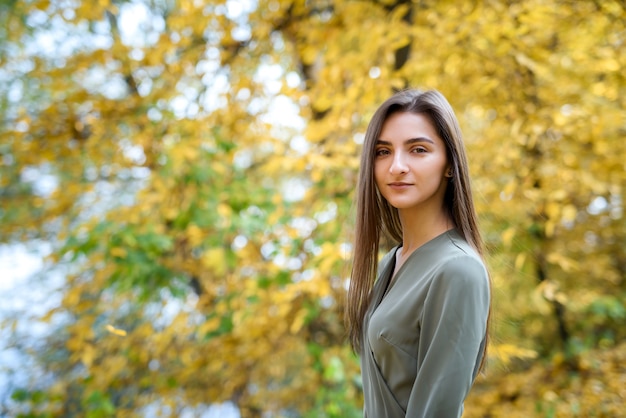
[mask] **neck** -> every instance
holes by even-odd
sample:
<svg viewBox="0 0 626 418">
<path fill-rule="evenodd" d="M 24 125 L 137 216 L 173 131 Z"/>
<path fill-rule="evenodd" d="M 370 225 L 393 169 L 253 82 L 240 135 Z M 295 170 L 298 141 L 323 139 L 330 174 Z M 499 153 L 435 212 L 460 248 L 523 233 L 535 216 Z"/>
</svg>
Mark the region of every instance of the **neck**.
<svg viewBox="0 0 626 418">
<path fill-rule="evenodd" d="M 410 210 L 400 210 L 399 214 L 402 226 L 403 235 L 402 250 L 402 255 L 407 255 L 411 253 L 416 249 L 437 236 L 455 227 L 454 223 L 444 208 L 418 210 L 414 209 Z"/>
</svg>

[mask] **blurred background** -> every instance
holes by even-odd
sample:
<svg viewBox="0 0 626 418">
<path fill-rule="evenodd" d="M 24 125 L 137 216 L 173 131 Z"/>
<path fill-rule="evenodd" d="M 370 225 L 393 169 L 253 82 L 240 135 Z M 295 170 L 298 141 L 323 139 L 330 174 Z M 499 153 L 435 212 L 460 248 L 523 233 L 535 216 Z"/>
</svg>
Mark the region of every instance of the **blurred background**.
<svg viewBox="0 0 626 418">
<path fill-rule="evenodd" d="M 626 400 L 626 215 L 626 2 L 619 0 L 572 1 L 288 0 L 2 0 L 0 12 L 0 417 L 361 417 L 362 397 L 358 360 L 348 347 L 342 320 L 343 301 L 349 275 L 354 221 L 353 201 L 360 149 L 368 120 L 378 105 L 396 90 L 408 87 L 436 88 L 447 96 L 459 116 L 469 154 L 474 191 L 493 279 L 493 334 L 488 365 L 466 402 L 465 417 L 617 417 Z"/>
</svg>

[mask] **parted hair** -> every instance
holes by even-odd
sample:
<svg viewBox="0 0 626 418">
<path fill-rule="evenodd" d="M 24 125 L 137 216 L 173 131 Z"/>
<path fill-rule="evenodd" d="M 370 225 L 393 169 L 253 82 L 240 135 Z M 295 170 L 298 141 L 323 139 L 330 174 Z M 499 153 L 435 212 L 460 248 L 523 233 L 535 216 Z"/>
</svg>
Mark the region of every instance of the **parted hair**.
<svg viewBox="0 0 626 418">
<path fill-rule="evenodd" d="M 402 243 L 402 230 L 398 210 L 389 204 L 379 191 L 375 183 L 374 172 L 375 147 L 385 121 L 393 114 L 399 112 L 408 112 L 422 115 L 428 118 L 445 145 L 447 158 L 452 174 L 447 187 L 444 199 L 444 205 L 459 232 L 481 257 L 484 257 L 483 245 L 471 191 L 468 163 L 460 127 L 452 107 L 441 93 L 435 90 L 424 91 L 412 89 L 398 92 L 384 102 L 375 112 L 366 131 L 361 157 L 356 199 L 356 221 L 351 275 L 345 309 L 345 318 L 351 344 L 356 353 L 361 351 L 365 315 L 370 303 L 375 280 L 381 241 L 395 245 Z"/>
</svg>

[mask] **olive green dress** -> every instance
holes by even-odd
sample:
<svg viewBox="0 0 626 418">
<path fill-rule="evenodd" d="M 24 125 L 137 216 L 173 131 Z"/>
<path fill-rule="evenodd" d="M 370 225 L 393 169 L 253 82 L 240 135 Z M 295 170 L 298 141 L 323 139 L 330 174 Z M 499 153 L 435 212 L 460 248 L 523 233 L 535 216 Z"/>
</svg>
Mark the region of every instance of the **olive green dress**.
<svg viewBox="0 0 626 418">
<path fill-rule="evenodd" d="M 413 252 L 392 279 L 398 247 L 389 252 L 379 264 L 379 274 L 373 290 L 373 298 L 365 319 L 361 361 L 365 403 L 364 416 L 368 418 L 381 418 L 420 417 L 437 418 L 460 417 L 463 410 L 463 403 L 477 374 L 484 353 L 486 327 L 490 304 L 488 275 L 480 257 L 456 230 L 450 230 L 434 238 Z"/>
</svg>

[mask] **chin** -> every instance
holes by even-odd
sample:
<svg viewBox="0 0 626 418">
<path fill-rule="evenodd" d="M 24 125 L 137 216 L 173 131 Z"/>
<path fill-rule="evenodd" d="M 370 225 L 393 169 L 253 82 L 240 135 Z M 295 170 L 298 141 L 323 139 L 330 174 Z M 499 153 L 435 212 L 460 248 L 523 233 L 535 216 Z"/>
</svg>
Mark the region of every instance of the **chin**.
<svg viewBox="0 0 626 418">
<path fill-rule="evenodd" d="M 389 204 L 396 209 L 400 210 L 404 209 L 408 209 L 416 206 L 416 205 L 412 203 L 400 202 L 396 202 L 388 201 Z"/>
</svg>

